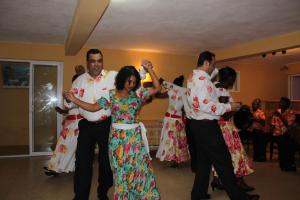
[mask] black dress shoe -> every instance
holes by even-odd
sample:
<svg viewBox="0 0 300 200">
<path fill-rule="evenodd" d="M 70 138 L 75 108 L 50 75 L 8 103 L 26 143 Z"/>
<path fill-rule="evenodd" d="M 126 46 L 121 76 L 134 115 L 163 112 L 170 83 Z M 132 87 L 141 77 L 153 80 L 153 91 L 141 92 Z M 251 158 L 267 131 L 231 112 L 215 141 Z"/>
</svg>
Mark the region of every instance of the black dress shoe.
<svg viewBox="0 0 300 200">
<path fill-rule="evenodd" d="M 214 192 L 215 188 L 219 190 L 224 190 L 224 187 L 221 181 L 218 177 L 214 176 L 213 175 L 213 179 L 211 183 L 211 187 Z"/>
<path fill-rule="evenodd" d="M 248 193 L 245 199 L 246 200 L 257 200 L 261 197 L 260 196 L 256 194 L 250 195 Z"/>
<path fill-rule="evenodd" d="M 252 191 L 256 188 L 250 186 L 247 184 L 245 182 L 243 178 L 244 177 L 241 177 L 237 178 L 237 184 L 243 191 L 248 192 Z"/>
<path fill-rule="evenodd" d="M 211 198 L 211 195 L 210 194 L 206 194 L 205 196 L 200 198 L 200 200 L 206 200 Z"/>
<path fill-rule="evenodd" d="M 106 196 L 102 196 L 104 195 L 100 196 L 98 194 L 98 200 L 108 200 L 110 199 Z"/>
<path fill-rule="evenodd" d="M 44 172 L 46 176 L 57 176 L 60 174 L 56 172 L 51 170 L 47 170 Z"/>
</svg>

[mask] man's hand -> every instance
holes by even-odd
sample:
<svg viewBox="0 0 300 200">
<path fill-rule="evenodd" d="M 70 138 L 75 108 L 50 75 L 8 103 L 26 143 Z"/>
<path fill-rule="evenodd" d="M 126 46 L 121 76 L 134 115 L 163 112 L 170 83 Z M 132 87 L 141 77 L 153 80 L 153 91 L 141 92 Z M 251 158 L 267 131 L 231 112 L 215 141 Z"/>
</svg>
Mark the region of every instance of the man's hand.
<svg viewBox="0 0 300 200">
<path fill-rule="evenodd" d="M 220 96 L 219 98 L 219 102 L 222 103 L 229 103 L 229 97 L 227 96 Z"/>
</svg>

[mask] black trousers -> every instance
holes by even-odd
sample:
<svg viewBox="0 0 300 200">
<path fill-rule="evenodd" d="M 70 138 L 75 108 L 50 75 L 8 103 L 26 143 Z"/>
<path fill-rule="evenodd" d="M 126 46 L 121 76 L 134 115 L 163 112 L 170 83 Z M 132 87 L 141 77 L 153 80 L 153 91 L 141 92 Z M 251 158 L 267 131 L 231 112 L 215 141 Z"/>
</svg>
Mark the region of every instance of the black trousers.
<svg viewBox="0 0 300 200">
<path fill-rule="evenodd" d="M 231 200 L 242 200 L 246 199 L 246 193 L 241 190 L 237 185 L 231 158 L 230 154 L 226 145 L 220 128 L 217 120 L 191 120 L 190 126 L 192 133 L 192 135 L 195 141 L 197 154 L 197 168 L 193 187 L 191 195 L 191 200 L 198 200 L 202 198 L 207 194 L 211 169 L 212 164 L 213 165 L 221 180 L 227 193 Z"/>
<path fill-rule="evenodd" d="M 278 158 L 279 162 L 280 168 L 284 170 L 289 168 L 295 166 L 295 146 L 289 135 L 286 132 L 285 134 L 278 136 L 276 136 L 276 141 L 278 146 L 279 160 Z"/>
<path fill-rule="evenodd" d="M 196 163 L 197 159 L 196 154 L 196 147 L 194 143 L 195 143 L 195 142 L 192 136 L 192 132 L 190 128 L 191 120 L 192 119 L 186 118 L 185 132 L 186 132 L 188 146 L 189 148 L 191 163 L 191 168 L 194 173 L 196 170 Z"/>
<path fill-rule="evenodd" d="M 255 129 L 253 131 L 253 160 L 256 161 L 266 161 L 266 147 L 268 139 L 268 135 L 266 135 L 263 131 Z"/>
<path fill-rule="evenodd" d="M 110 166 L 108 154 L 108 141 L 111 123 L 111 117 L 101 122 L 96 123 L 87 121 L 86 119 L 82 119 L 79 123 L 79 133 L 76 154 L 75 169 L 74 184 L 75 200 L 88 200 L 89 196 L 92 178 L 93 164 L 95 145 L 97 142 L 99 149 L 99 154 L 98 158 L 99 162 L 98 187 L 97 189 L 98 195 L 101 199 L 106 199 L 107 192 L 113 184 L 113 177 L 112 172 Z"/>
</svg>

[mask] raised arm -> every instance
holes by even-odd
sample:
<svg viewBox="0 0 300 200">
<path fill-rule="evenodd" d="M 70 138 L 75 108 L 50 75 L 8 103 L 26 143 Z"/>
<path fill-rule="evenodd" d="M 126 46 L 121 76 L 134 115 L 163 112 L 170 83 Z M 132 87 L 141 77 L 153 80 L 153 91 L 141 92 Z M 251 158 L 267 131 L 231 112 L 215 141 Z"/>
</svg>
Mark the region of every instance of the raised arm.
<svg viewBox="0 0 300 200">
<path fill-rule="evenodd" d="M 95 112 L 101 109 L 100 105 L 97 103 L 99 102 L 97 102 L 93 104 L 82 101 L 80 99 L 76 98 L 72 92 L 66 92 L 66 90 L 63 94 L 64 98 L 72 102 L 77 105 L 83 109 L 91 112 Z"/>
<path fill-rule="evenodd" d="M 153 87 L 149 88 L 148 89 L 149 96 L 150 96 L 157 93 L 161 90 L 161 86 L 159 82 L 159 80 L 155 73 L 153 69 L 153 66 L 151 62 L 146 60 L 143 60 L 142 63 L 142 65 L 147 72 L 149 73 L 153 83 Z"/>
</svg>

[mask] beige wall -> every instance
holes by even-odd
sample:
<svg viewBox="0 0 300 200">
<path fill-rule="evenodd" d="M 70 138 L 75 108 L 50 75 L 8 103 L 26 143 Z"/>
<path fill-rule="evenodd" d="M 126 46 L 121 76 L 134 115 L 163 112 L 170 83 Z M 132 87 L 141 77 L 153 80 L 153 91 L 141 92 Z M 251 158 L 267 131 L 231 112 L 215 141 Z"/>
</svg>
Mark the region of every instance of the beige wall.
<svg viewBox="0 0 300 200">
<path fill-rule="evenodd" d="M 242 101 L 243 103 L 250 104 L 253 99 L 258 97 L 264 99 L 277 99 L 281 96 L 287 95 L 287 74 L 291 74 L 300 73 L 300 63 L 289 65 L 289 70 L 284 72 L 279 70 L 280 66 L 270 66 L 262 64 L 249 65 L 247 64 L 232 64 L 233 67 L 240 71 L 241 79 L 240 92 L 232 93 L 233 97 L 238 101 Z M 128 65 L 134 65 L 138 67 L 141 59 L 145 58 L 151 60 L 158 75 L 170 81 L 182 73 L 186 77 L 196 65 L 197 57 L 189 56 L 184 56 L 154 53 L 114 50 L 103 50 L 104 58 L 104 64 L 106 69 L 118 70 L 121 66 Z M 29 121 L 28 116 L 28 92 L 24 89 L 3 89 L 0 87 L 0 105 L 2 120 L 0 120 L 0 145 L 19 144 L 28 144 L 28 125 Z M 74 66 L 79 64 L 86 65 L 85 60 L 85 56 L 87 49 L 83 49 L 75 56 L 64 56 L 64 47 L 60 45 L 30 44 L 0 43 L 0 59 L 6 59 L 47 60 L 64 62 L 64 89 L 68 89 L 71 84 L 71 79 L 74 72 Z M 161 119 L 166 111 L 167 105 L 167 100 L 157 100 L 144 107 L 141 113 L 141 119 Z M 17 119 L 16 116 L 22 116 Z M 225 65 L 223 62 L 221 66 Z"/>
<path fill-rule="evenodd" d="M 0 145 L 24 145 L 28 144 L 29 130 L 28 89 L 4 89 L 0 85 L 0 107 L 2 120 L 0 120 Z M 132 65 L 139 66 L 140 61 L 144 58 L 152 61 L 154 65 L 155 70 L 159 76 L 171 81 L 177 76 L 181 74 L 187 76 L 188 74 L 196 64 L 197 57 L 173 55 L 154 53 L 137 52 L 133 51 L 107 50 L 103 50 L 104 58 L 104 64 L 106 69 L 111 69 L 116 70 L 125 65 Z M 71 79 L 74 73 L 74 66 L 80 64 L 85 65 L 85 56 L 87 49 L 83 49 L 75 56 L 64 56 L 64 47 L 60 45 L 32 44 L 0 43 L 0 59 L 13 59 L 36 60 L 60 61 L 64 62 L 64 89 L 68 89 L 71 85 Z M 167 100 L 155 100 L 154 102 L 144 107 L 141 113 L 141 119 L 158 119 L 163 117 L 167 107 Z"/>
<path fill-rule="evenodd" d="M 234 68 L 240 72 L 240 92 L 231 92 L 231 94 L 236 101 L 240 101 L 247 105 L 251 105 L 252 100 L 255 98 L 260 98 L 263 100 L 278 100 L 282 96 L 287 96 L 288 87 L 287 80 L 287 75 L 285 71 L 280 71 L 281 65 L 271 65 L 260 63 L 252 64 L 238 63 L 238 60 L 233 63 L 229 62 L 221 63 L 221 66 L 226 66 L 226 65 L 230 66 Z"/>
<path fill-rule="evenodd" d="M 295 62 L 297 63 L 292 63 L 287 65 L 288 67 L 288 69 L 287 74 L 289 75 L 300 74 L 300 62 Z"/>
</svg>

